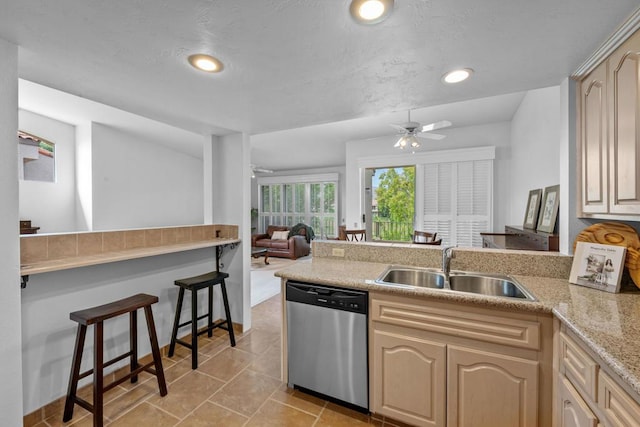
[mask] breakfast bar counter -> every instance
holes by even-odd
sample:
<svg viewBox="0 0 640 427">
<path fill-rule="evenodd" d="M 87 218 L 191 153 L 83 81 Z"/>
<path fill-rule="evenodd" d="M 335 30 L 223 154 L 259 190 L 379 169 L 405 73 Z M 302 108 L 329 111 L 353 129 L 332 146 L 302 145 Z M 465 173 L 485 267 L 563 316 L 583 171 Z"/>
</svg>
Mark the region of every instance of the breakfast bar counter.
<svg viewBox="0 0 640 427">
<path fill-rule="evenodd" d="M 225 225 L 196 225 L 191 226 L 140 229 L 132 230 L 37 235 L 21 236 L 21 266 L 20 271 L 23 276 L 115 262 L 205 248 L 239 243 L 237 227 Z"/>
</svg>

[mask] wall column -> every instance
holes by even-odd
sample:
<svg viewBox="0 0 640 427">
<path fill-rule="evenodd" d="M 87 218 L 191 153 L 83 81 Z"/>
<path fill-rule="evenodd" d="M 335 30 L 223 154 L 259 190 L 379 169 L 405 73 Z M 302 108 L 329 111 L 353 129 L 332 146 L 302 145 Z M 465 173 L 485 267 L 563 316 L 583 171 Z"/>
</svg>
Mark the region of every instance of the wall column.
<svg viewBox="0 0 640 427">
<path fill-rule="evenodd" d="M 559 216 L 559 222 L 560 252 L 564 254 L 573 254 L 573 243 L 577 235 L 588 223 L 576 217 L 578 194 L 577 158 L 576 123 L 576 83 L 567 77 L 560 85 L 560 129 L 559 164 L 560 195 Z"/>
<path fill-rule="evenodd" d="M 0 383 L 0 426 L 22 426 L 23 406 L 22 387 L 22 335 L 20 275 L 20 266 L 18 176 L 18 152 L 17 141 L 18 119 L 18 46 L 0 39 L 0 142 L 3 154 L 0 159 L 0 234 L 3 242 L 0 246 L 0 323 L 2 327 L 0 331 L 0 361 Z"/>
<path fill-rule="evenodd" d="M 204 184 L 203 186 L 204 224 L 214 224 L 214 200 L 216 200 L 216 177 L 214 172 L 218 169 L 216 164 L 219 160 L 219 138 L 215 135 L 206 135 L 203 139 L 203 174 Z"/>
</svg>

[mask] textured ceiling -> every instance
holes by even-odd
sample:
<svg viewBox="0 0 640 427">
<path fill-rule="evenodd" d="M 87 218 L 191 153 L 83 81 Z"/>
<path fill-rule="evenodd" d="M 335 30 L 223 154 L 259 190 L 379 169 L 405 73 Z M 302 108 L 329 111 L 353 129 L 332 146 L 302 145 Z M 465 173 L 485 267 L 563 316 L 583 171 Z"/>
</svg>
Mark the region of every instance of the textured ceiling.
<svg viewBox="0 0 640 427">
<path fill-rule="evenodd" d="M 638 0 L 396 0 L 393 14 L 379 26 L 356 25 L 348 14 L 349 0 L 56 0 L 0 0 L 0 37 L 19 45 L 19 74 L 22 78 L 198 133 L 224 133 L 239 131 L 257 134 L 361 118 L 555 85 L 570 74 L 638 7 Z M 215 75 L 196 72 L 186 62 L 187 55 L 200 52 L 212 54 L 224 62 L 225 72 Z M 444 86 L 439 79 L 446 70 L 462 66 L 474 68 L 474 78 L 457 86 Z"/>
</svg>

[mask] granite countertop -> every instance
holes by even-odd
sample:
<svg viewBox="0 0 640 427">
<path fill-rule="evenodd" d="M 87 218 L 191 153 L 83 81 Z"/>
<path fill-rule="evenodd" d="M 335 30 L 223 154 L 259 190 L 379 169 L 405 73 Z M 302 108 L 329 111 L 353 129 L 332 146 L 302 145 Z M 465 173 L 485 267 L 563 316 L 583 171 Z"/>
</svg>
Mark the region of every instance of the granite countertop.
<svg viewBox="0 0 640 427">
<path fill-rule="evenodd" d="M 504 309 L 554 314 L 561 322 L 583 339 L 584 343 L 592 350 L 633 390 L 640 395 L 640 330 L 640 290 L 635 290 L 617 294 L 613 294 L 570 284 L 568 280 L 517 275 L 511 275 L 535 297 L 537 301 L 526 301 L 426 288 L 409 288 L 378 285 L 373 282 L 390 264 L 385 263 L 337 260 L 333 258 L 313 258 L 308 261 L 296 263 L 290 267 L 279 271 L 274 274 L 282 278 L 413 296 L 419 296 Z"/>
</svg>

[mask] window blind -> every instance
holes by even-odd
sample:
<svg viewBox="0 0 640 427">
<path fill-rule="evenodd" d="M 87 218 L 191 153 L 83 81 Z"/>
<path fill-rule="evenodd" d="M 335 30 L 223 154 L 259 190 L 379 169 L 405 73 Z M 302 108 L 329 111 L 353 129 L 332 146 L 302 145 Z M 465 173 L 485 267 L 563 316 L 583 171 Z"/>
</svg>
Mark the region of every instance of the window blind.
<svg viewBox="0 0 640 427">
<path fill-rule="evenodd" d="M 424 164 L 424 179 L 421 183 L 423 195 L 422 219 L 421 223 L 424 231 L 438 232 L 438 238 L 442 238 L 444 245 L 473 246 L 478 247 L 482 246 L 481 232 L 489 231 L 492 219 L 491 217 L 493 160 L 473 160 L 475 161 L 449 162 Z"/>
</svg>

